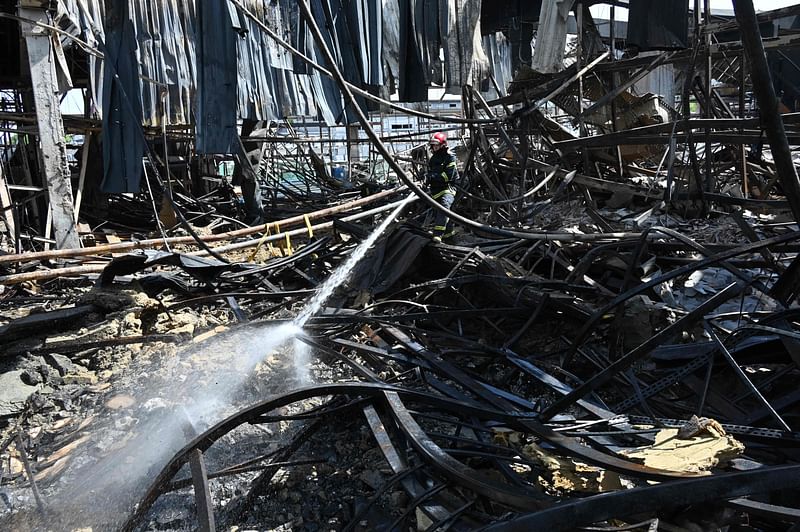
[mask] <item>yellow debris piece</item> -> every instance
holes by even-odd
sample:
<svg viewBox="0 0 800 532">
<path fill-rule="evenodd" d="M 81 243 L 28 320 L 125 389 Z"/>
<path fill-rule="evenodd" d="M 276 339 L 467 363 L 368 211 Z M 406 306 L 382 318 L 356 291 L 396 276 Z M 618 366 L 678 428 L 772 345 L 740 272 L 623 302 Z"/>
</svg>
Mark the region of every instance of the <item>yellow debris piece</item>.
<svg viewBox="0 0 800 532">
<path fill-rule="evenodd" d="M 544 486 L 561 490 L 588 493 L 600 493 L 618 490 L 624 488 L 616 472 L 609 471 L 567 458 L 554 455 L 544 450 L 536 444 L 532 443 L 522 447 L 522 453 L 529 459 L 542 465 L 549 475 L 546 479 L 551 486 Z"/>
<path fill-rule="evenodd" d="M 656 435 L 655 443 L 649 446 L 623 451 L 627 457 L 642 460 L 646 466 L 671 471 L 693 473 L 706 472 L 720 463 L 726 462 L 741 455 L 745 449 L 744 445 L 730 435 L 718 435 L 705 432 L 687 439 L 678 438 L 679 429 L 669 429 L 660 430 Z"/>
</svg>

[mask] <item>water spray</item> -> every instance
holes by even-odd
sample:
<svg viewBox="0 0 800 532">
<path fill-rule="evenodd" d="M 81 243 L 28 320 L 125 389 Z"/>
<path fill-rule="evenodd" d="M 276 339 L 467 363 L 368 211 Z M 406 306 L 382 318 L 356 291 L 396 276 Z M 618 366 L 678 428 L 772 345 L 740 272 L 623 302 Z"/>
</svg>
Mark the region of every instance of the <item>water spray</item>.
<svg viewBox="0 0 800 532">
<path fill-rule="evenodd" d="M 377 240 L 415 197 L 413 193 L 403 200 L 350 254 L 332 273 L 292 321 L 276 326 L 243 329 L 204 346 L 205 353 L 223 353 L 202 361 L 204 372 L 186 375 L 184 366 L 194 353 L 185 352 L 182 360 L 174 361 L 175 378 L 170 381 L 171 386 L 153 390 L 155 401 L 146 399 L 146 392 L 139 391 L 140 403 L 136 409 L 125 413 L 126 417 L 137 419 L 135 433 L 115 435 L 117 442 L 128 439 L 119 449 L 88 465 L 79 466 L 64 475 L 69 488 L 50 501 L 51 521 L 85 526 L 92 523 L 102 528 L 111 528 L 131 510 L 130 505 L 146 478 L 195 434 L 201 432 L 230 412 L 245 381 L 269 354 L 282 347 L 291 348 L 294 380 L 302 386 L 310 383 L 310 346 L 302 340 L 303 328 L 324 306 L 339 286 L 346 282 L 353 270 Z M 179 407 L 169 408 L 162 397 L 181 403 Z M 229 360 L 224 358 L 224 353 L 234 353 Z M 209 364 L 220 368 L 208 368 Z"/>
</svg>

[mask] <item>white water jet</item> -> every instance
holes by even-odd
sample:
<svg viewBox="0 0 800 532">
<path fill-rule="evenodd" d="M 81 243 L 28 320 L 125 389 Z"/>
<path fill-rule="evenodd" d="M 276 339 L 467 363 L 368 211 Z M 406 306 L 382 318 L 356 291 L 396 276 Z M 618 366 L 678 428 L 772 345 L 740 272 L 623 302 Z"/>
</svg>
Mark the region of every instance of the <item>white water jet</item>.
<svg viewBox="0 0 800 532">
<path fill-rule="evenodd" d="M 346 281 L 355 266 L 366 254 L 368 250 L 414 197 L 413 193 L 400 203 L 396 209 L 363 241 L 352 251 L 344 263 L 333 272 L 293 321 L 299 327 L 303 327 L 312 316 L 318 312 L 331 296 L 337 287 Z"/>
<path fill-rule="evenodd" d="M 301 333 L 301 328 L 293 323 L 286 323 L 275 327 L 268 327 L 262 330 L 258 330 L 237 342 L 238 351 L 237 355 L 231 362 L 235 364 L 235 372 L 227 372 L 223 374 L 214 374 L 214 381 L 206 381 L 192 402 L 185 407 L 189 418 L 197 431 L 203 431 L 221 418 L 220 414 L 231 402 L 233 396 L 245 380 L 265 357 L 286 345 L 288 341 Z"/>
<path fill-rule="evenodd" d="M 142 496 L 142 489 L 164 466 L 167 460 L 190 440 L 235 411 L 259 398 L 248 394 L 241 398 L 242 385 L 262 361 L 288 344 L 301 330 L 291 322 L 275 326 L 243 329 L 231 335 L 218 338 L 198 349 L 187 348 L 177 355 L 164 359 L 154 374 L 143 380 L 143 386 L 121 391 L 136 398 L 136 402 L 129 408 L 106 412 L 107 420 L 102 429 L 95 432 L 85 448 L 88 457 L 76 461 L 65 473 L 63 480 L 65 487 L 56 497 L 50 494 L 45 498 L 49 518 L 60 525 L 89 526 L 97 530 L 116 529 L 131 511 L 130 505 Z M 276 385 L 277 390 L 282 391 L 291 384 L 291 380 Z M 43 529 L 44 523 L 33 522 L 28 529 Z M 92 462 L 90 454 L 102 454 L 98 460 Z M 292 370 L 291 365 L 285 357 L 283 367 Z M 293 356 L 285 348 L 284 357 Z"/>
<path fill-rule="evenodd" d="M 347 280 L 355 266 L 366 254 L 381 235 L 414 197 L 413 193 L 408 196 L 373 230 L 371 234 L 352 251 L 344 263 L 337 267 L 295 318 L 293 323 L 299 330 L 318 312 L 333 294 L 338 287 Z M 308 366 L 310 361 L 310 354 L 309 345 L 295 338 L 293 351 L 296 377 L 302 384 L 308 384 L 311 380 Z"/>
<path fill-rule="evenodd" d="M 309 345 L 300 339 L 295 337 L 292 348 L 294 360 L 294 376 L 300 386 L 306 386 L 311 384 L 312 380 L 310 374 L 310 363 L 311 353 Z"/>
</svg>

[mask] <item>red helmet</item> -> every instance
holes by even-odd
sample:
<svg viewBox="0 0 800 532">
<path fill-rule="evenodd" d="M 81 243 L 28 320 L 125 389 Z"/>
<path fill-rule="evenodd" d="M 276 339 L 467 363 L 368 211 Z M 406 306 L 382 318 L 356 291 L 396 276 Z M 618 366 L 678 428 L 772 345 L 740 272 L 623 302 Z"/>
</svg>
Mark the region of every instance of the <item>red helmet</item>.
<svg viewBox="0 0 800 532">
<path fill-rule="evenodd" d="M 436 132 L 431 138 L 429 142 L 430 145 L 441 146 L 446 146 L 447 142 L 447 138 L 446 134 L 441 132 Z"/>
</svg>

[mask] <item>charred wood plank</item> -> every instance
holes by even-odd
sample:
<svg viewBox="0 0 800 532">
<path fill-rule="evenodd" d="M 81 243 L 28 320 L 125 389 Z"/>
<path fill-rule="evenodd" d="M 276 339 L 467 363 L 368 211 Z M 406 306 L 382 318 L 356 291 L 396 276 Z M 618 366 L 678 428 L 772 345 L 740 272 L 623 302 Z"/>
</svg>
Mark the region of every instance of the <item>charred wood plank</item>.
<svg viewBox="0 0 800 532">
<path fill-rule="evenodd" d="M 94 305 L 80 305 L 37 314 L 32 314 L 28 316 L 14 320 L 7 324 L 0 327 L 0 341 L 5 342 L 33 333 L 42 331 L 51 332 L 63 329 L 78 320 L 98 310 Z"/>
<path fill-rule="evenodd" d="M 37 355 L 48 353 L 57 353 L 65 355 L 85 350 L 125 345 L 160 342 L 167 343 L 177 343 L 183 341 L 180 335 L 166 334 L 157 334 L 153 335 L 145 335 L 127 336 L 96 340 L 79 339 L 50 342 L 42 342 L 39 346 L 32 347 L 28 344 L 17 347 L 9 346 L 3 354 L 7 355 L 18 355 L 26 353 Z"/>
</svg>

